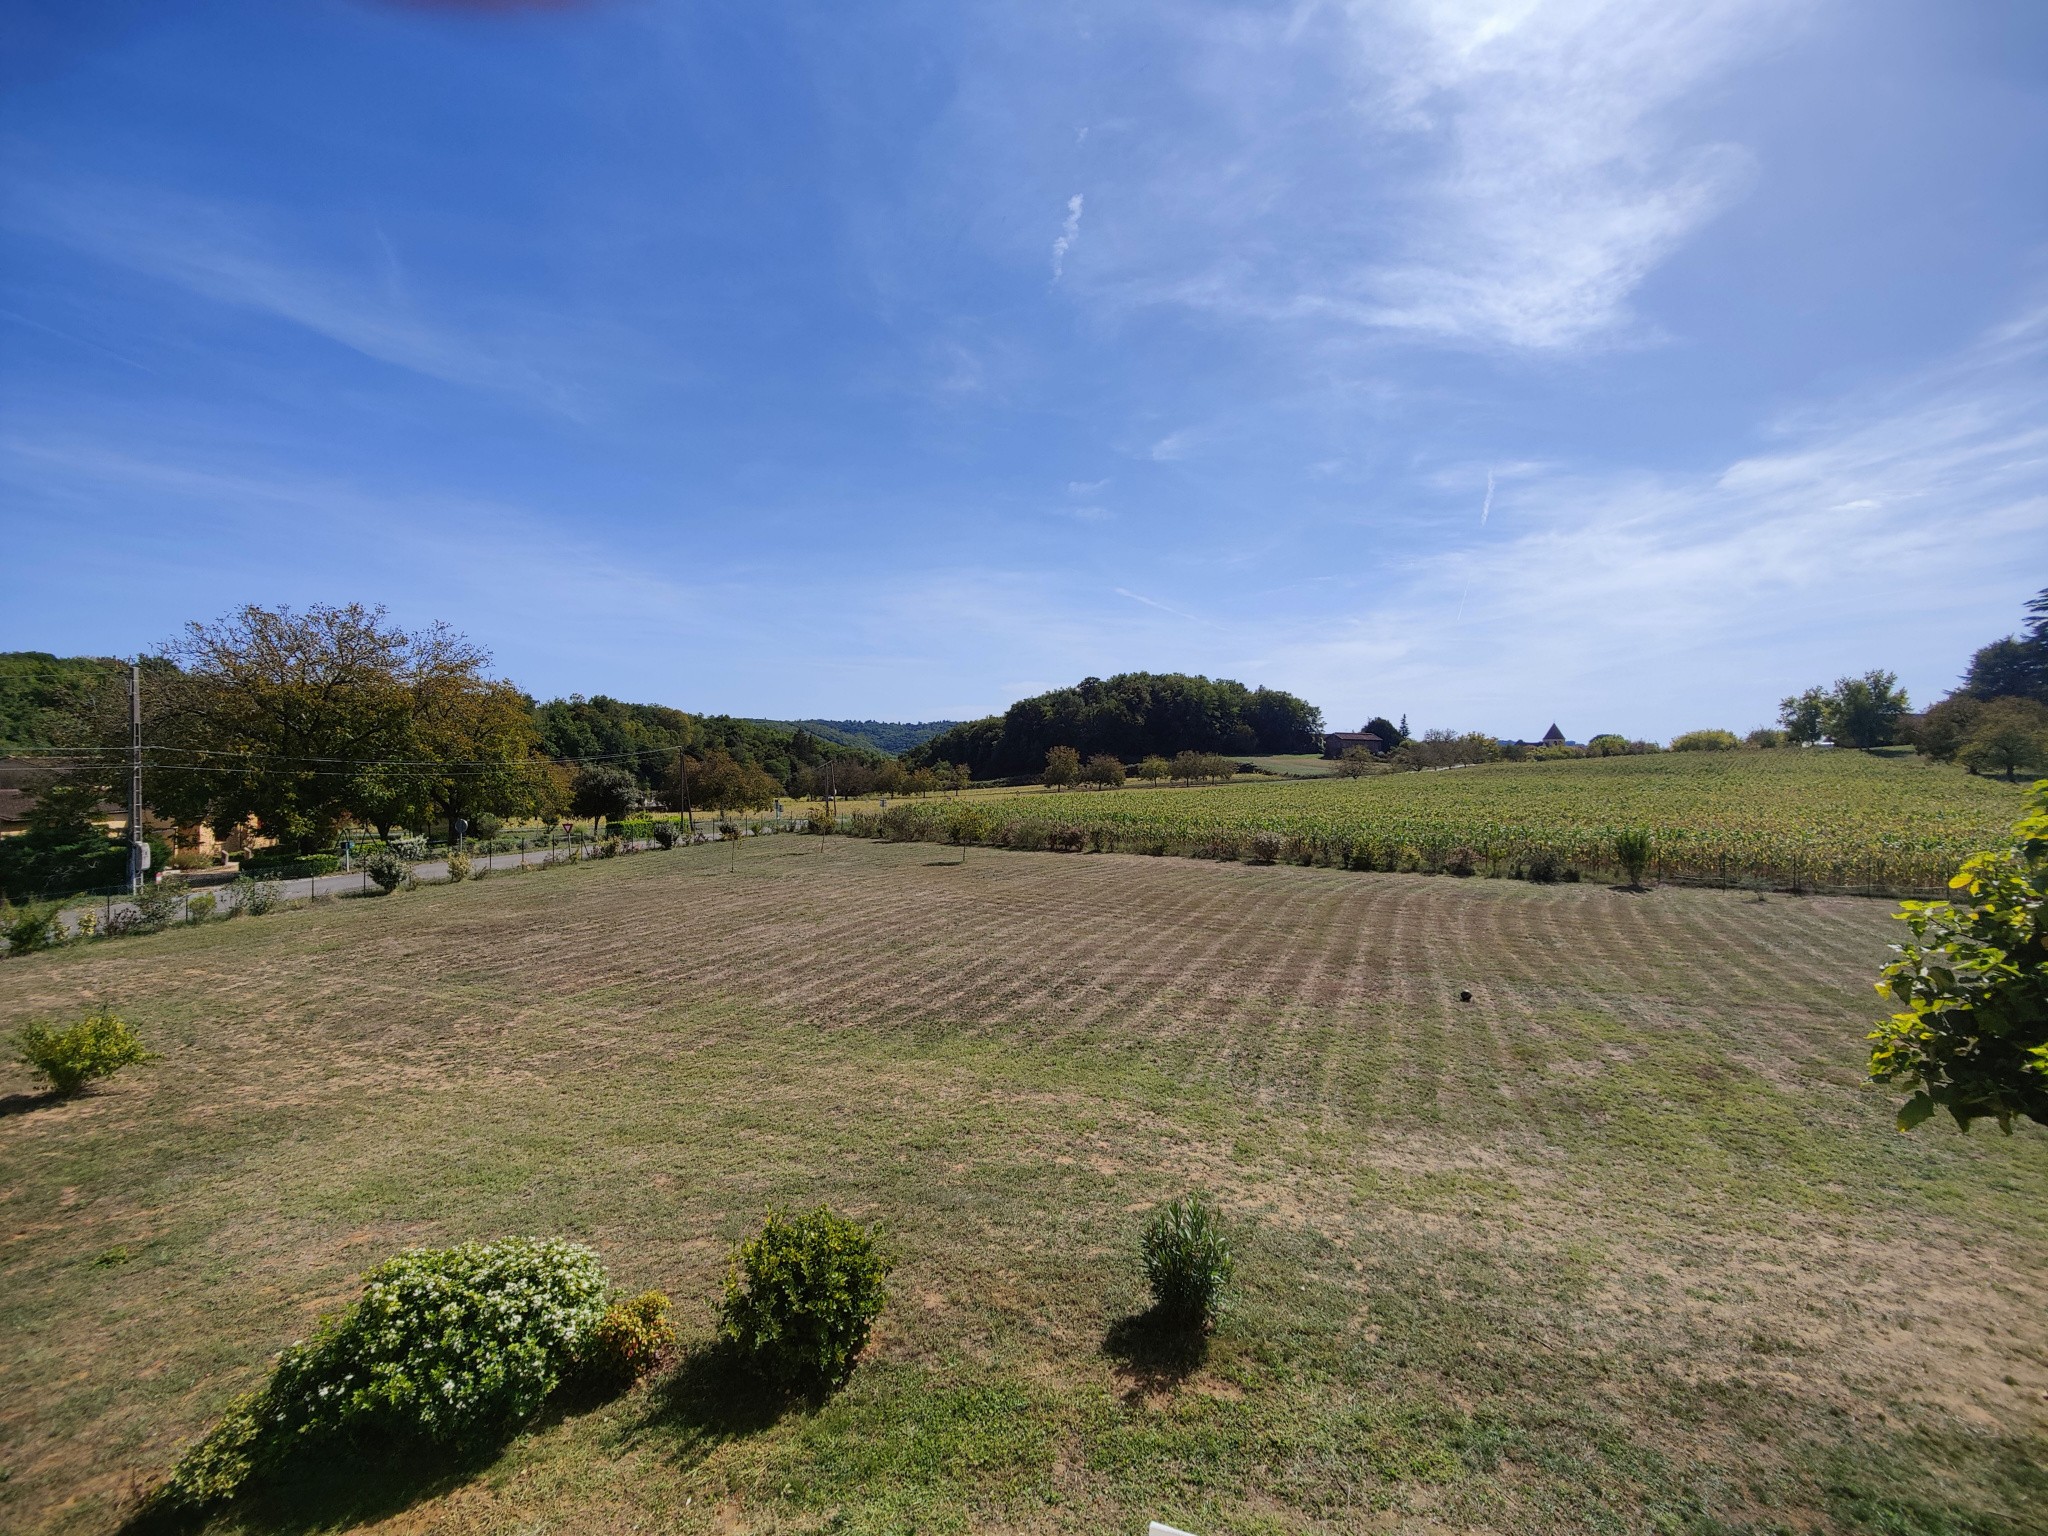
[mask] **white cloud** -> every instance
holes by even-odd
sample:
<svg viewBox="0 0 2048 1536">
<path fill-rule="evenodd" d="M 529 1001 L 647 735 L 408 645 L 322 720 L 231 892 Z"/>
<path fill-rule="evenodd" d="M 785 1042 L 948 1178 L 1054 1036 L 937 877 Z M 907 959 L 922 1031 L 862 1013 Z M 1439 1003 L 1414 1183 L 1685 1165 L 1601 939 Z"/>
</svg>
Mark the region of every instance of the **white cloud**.
<svg viewBox="0 0 2048 1536">
<path fill-rule="evenodd" d="M 1068 200 L 1066 217 L 1063 222 L 1060 234 L 1052 244 L 1051 261 L 1054 282 L 1063 276 L 1065 259 L 1078 237 L 1084 202 L 1084 195 L 1076 193 Z"/>
</svg>

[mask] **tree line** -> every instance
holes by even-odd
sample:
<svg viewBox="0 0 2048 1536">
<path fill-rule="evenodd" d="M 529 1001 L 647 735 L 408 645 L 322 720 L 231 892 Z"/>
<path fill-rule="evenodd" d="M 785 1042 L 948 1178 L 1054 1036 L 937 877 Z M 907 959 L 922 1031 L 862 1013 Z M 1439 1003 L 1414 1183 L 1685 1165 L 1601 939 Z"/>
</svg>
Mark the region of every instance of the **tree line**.
<svg viewBox="0 0 2048 1536">
<path fill-rule="evenodd" d="M 536 701 L 491 671 L 487 653 L 444 624 L 411 631 L 388 621 L 383 610 L 354 604 L 297 610 L 248 606 L 215 623 L 197 624 L 140 662 L 144 804 L 153 816 L 176 825 L 206 825 L 224 839 L 249 827 L 284 855 L 325 851 L 351 826 L 418 831 L 518 817 L 619 816 L 650 801 L 724 811 L 764 806 L 791 781 L 838 763 L 846 773 L 873 772 L 889 761 L 874 752 L 722 717 L 707 718 L 604 698 Z M 26 833 L 0 841 L 0 892 L 21 894 L 115 883 L 123 856 L 98 824 L 102 805 L 124 801 L 130 737 L 127 667 L 106 660 L 67 665 L 31 653 L 25 664 L 0 669 L 13 749 L 39 749 L 54 765 L 36 784 Z"/>
<path fill-rule="evenodd" d="M 1042 774 L 1050 750 L 1069 747 L 1084 759 L 1105 755 L 1124 763 L 1185 752 L 1244 755 L 1319 752 L 1324 728 L 1320 710 L 1294 695 L 1264 687 L 1254 689 L 1229 679 L 1138 672 L 1094 679 L 1015 702 L 1004 714 L 956 726 L 904 755 L 912 767 L 964 763 L 977 778 Z"/>
<path fill-rule="evenodd" d="M 2048 589 L 2027 602 L 2021 632 L 1991 642 L 1975 652 L 1959 686 L 1926 710 L 1915 713 L 1894 672 L 1879 670 L 1837 680 L 1832 687 L 1812 687 L 1781 701 L 1780 723 L 1790 744 L 1807 745 L 1826 740 L 1838 746 L 1864 750 L 1903 742 L 1935 760 L 1959 762 L 1975 773 L 2001 773 L 2010 780 L 2021 770 L 2048 770 Z"/>
</svg>

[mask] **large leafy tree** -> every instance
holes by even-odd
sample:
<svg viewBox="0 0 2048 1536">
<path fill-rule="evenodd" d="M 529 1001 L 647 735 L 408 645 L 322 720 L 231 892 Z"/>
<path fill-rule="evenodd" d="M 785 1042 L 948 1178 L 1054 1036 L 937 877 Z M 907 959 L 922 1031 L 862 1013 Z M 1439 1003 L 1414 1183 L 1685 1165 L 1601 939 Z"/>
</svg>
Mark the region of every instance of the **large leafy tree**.
<svg viewBox="0 0 2048 1536">
<path fill-rule="evenodd" d="M 2022 698 L 2048 704 L 2048 590 L 2044 590 L 2026 605 L 2027 620 L 2021 634 L 1994 641 L 1975 652 L 1960 692 L 1976 699 Z"/>
<path fill-rule="evenodd" d="M 588 764 L 577 771 L 572 782 L 570 807 L 576 815 L 617 822 L 629 814 L 640 797 L 641 787 L 637 777 L 624 769 L 611 763 Z"/>
<path fill-rule="evenodd" d="M 722 815 L 735 811 L 767 807 L 782 792 L 780 784 L 757 765 L 740 761 L 722 749 L 713 748 L 690 767 L 690 798 L 694 807 L 706 807 Z"/>
<path fill-rule="evenodd" d="M 2011 782 L 2019 769 L 2048 769 L 2048 707 L 2029 699 L 2012 697 L 1996 699 L 1983 706 L 1971 725 L 1969 733 L 1956 753 L 1974 773 L 2001 772 Z"/>
<path fill-rule="evenodd" d="M 533 792 L 535 738 L 525 700 L 486 673 L 489 656 L 443 626 L 412 633 L 387 621 L 383 609 L 353 604 L 305 609 L 246 607 L 213 624 L 194 624 L 147 667 L 144 686 L 145 800 L 175 822 L 211 824 L 221 834 L 249 821 L 289 850 L 323 848 L 352 820 L 422 825 L 435 814 L 521 811 Z M 119 685 L 101 689 L 90 711 L 102 746 L 117 755 L 127 740 L 125 698 Z"/>
<path fill-rule="evenodd" d="M 1781 702 L 1779 720 L 1792 744 L 1808 745 L 1827 737 L 1839 746 L 1863 749 L 1887 745 L 1897 740 L 1910 707 L 1907 695 L 1898 685 L 1897 674 L 1875 669 L 1859 678 L 1839 678 L 1831 689 L 1810 688 Z"/>
<path fill-rule="evenodd" d="M 1993 1118 L 2008 1133 L 2017 1117 L 2048 1125 L 2048 780 L 2034 785 L 2010 847 L 1973 856 L 1950 882 L 1954 895 L 1949 901 L 1904 903 L 1899 916 L 1912 929 L 1913 941 L 1897 945 L 1877 987 L 1902 1006 L 1872 1033 L 1871 1077 L 1880 1083 L 1912 1089 L 1897 1122 L 1906 1131 L 1945 1109 L 1963 1130 L 1978 1118 Z"/>
</svg>

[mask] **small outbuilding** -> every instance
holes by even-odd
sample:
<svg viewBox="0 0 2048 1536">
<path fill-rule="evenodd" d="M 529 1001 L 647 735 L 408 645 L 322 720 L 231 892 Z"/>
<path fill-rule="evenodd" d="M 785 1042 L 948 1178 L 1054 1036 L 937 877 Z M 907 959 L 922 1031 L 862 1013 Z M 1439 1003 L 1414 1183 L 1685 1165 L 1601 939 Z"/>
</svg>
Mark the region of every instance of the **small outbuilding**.
<svg viewBox="0 0 2048 1536">
<path fill-rule="evenodd" d="M 1346 752 L 1355 748 L 1364 748 L 1376 756 L 1383 755 L 1387 750 L 1387 745 L 1377 733 L 1366 731 L 1350 732 L 1331 732 L 1324 735 L 1323 758 L 1335 760 L 1342 759 Z"/>
</svg>

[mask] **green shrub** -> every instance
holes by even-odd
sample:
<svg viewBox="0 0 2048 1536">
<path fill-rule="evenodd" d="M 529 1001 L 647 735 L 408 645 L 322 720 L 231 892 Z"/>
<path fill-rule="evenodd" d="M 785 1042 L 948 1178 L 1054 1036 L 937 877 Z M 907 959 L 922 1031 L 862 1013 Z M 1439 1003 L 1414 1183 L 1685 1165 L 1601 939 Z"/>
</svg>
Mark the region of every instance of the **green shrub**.
<svg viewBox="0 0 2048 1536">
<path fill-rule="evenodd" d="M 958 846 L 986 843 L 993 837 L 996 826 L 995 818 L 987 809 L 971 802 L 959 802 L 949 807 L 943 819 L 947 840 Z"/>
<path fill-rule="evenodd" d="M 470 878 L 473 871 L 473 863 L 469 854 L 461 849 L 450 850 L 446 863 L 448 879 L 452 882 L 460 882 Z"/>
<path fill-rule="evenodd" d="M 2034 785 L 2010 847 L 1971 856 L 1951 882 L 1952 901 L 1904 902 L 1898 917 L 1910 927 L 1914 941 L 1892 946 L 1896 958 L 1884 968 L 1878 988 L 1903 1006 L 1871 1034 L 1870 1076 L 1875 1081 L 1914 1089 L 1897 1117 L 1900 1130 L 1910 1129 L 1945 1108 L 1964 1131 L 1977 1118 L 1991 1117 L 2008 1134 L 2016 1117 L 2048 1125 L 2048 947 L 2042 939 L 2042 912 L 2048 909 L 2048 780 Z"/>
<path fill-rule="evenodd" d="M 1196 1192 L 1168 1203 L 1155 1212 L 1145 1228 L 1142 1241 L 1142 1261 L 1158 1314 L 1172 1323 L 1190 1327 L 1206 1327 L 1223 1312 L 1235 1259 L 1215 1207 L 1206 1197 Z"/>
<path fill-rule="evenodd" d="M 209 891 L 190 896 L 185 905 L 187 921 L 194 923 L 204 923 L 211 920 L 216 914 L 218 904 L 216 896 Z"/>
<path fill-rule="evenodd" d="M 489 812 L 479 812 L 469 820 L 468 834 L 473 839 L 479 839 L 487 842 L 497 839 L 503 830 L 505 823 L 501 817 Z"/>
<path fill-rule="evenodd" d="M 130 1024 L 104 1008 L 63 1030 L 33 1022 L 16 1033 L 17 1059 L 50 1084 L 58 1095 L 69 1096 L 81 1091 L 88 1081 L 110 1077 L 124 1067 L 152 1060 Z"/>
<path fill-rule="evenodd" d="M 886 1298 L 885 1279 L 891 1267 L 871 1232 L 821 1206 L 810 1213 L 793 1216 L 770 1210 L 760 1234 L 732 1254 L 719 1320 L 719 1336 L 737 1347 L 764 1377 L 786 1387 L 833 1385 L 846 1379 Z"/>
<path fill-rule="evenodd" d="M 169 1481 L 168 1502 L 192 1508 L 220 1502 L 297 1450 L 344 1437 L 371 1449 L 398 1443 L 463 1447 L 482 1444 L 531 1417 L 578 1362 L 584 1338 L 604 1313 L 607 1282 L 601 1263 L 590 1249 L 564 1242 L 519 1238 L 401 1254 L 368 1272 L 360 1301 L 322 1323 L 312 1338 L 285 1351 L 264 1388 L 238 1403 L 209 1435 L 182 1458 Z"/>
<path fill-rule="evenodd" d="M 625 1387 L 659 1367 L 674 1350 L 677 1335 L 670 1319 L 670 1298 L 661 1291 L 651 1290 L 631 1300 L 614 1303 L 584 1336 L 579 1359 L 582 1370 L 587 1379 L 606 1387 Z"/>
<path fill-rule="evenodd" d="M 675 822 L 667 821 L 658 821 L 652 825 L 652 838 L 658 847 L 665 850 L 673 848 L 679 840 L 679 830 Z"/>
<path fill-rule="evenodd" d="M 1742 743 L 1731 731 L 1718 729 L 1704 729 L 1684 733 L 1674 738 L 1670 745 L 1670 750 L 1675 752 L 1730 751 L 1738 748 Z"/>
<path fill-rule="evenodd" d="M 262 916 L 277 910 L 284 901 L 283 887 L 279 882 L 244 876 L 236 881 L 233 887 L 236 899 L 232 912 L 237 915 Z"/>
<path fill-rule="evenodd" d="M 63 941 L 63 933 L 59 920 L 61 902 L 32 902 L 17 906 L 0 905 L 0 936 L 6 937 L 9 954 L 25 954 L 56 946 Z"/>
<path fill-rule="evenodd" d="M 387 894 L 398 888 L 409 876 L 409 865 L 396 848 L 387 846 L 372 851 L 363 861 L 363 869 L 371 881 Z"/>
<path fill-rule="evenodd" d="M 182 881 L 160 882 L 145 884 L 129 898 L 129 905 L 115 912 L 108 931 L 122 935 L 159 933 L 179 917 L 184 889 Z"/>
<path fill-rule="evenodd" d="M 1651 858 L 1653 846 L 1650 834 L 1642 829 L 1625 829 L 1614 836 L 1615 857 L 1626 874 L 1631 887 L 1640 887 L 1643 873 Z"/>
</svg>

